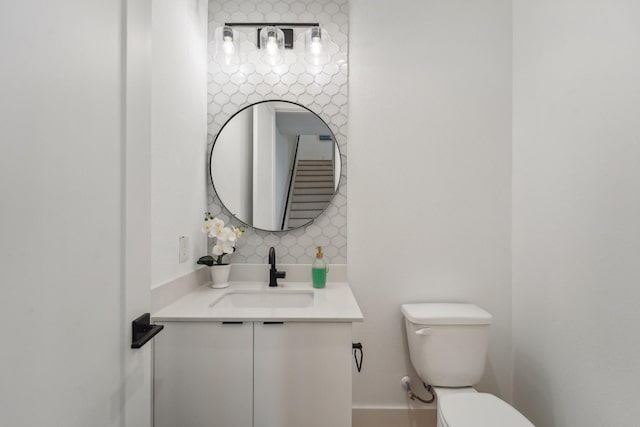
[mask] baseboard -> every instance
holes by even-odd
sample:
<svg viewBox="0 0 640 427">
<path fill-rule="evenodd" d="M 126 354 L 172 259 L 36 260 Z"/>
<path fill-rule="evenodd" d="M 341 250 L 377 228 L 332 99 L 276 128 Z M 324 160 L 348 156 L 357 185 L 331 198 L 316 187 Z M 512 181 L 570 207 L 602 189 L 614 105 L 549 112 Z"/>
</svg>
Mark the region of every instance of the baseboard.
<svg viewBox="0 0 640 427">
<path fill-rule="evenodd" d="M 352 410 L 352 427 L 436 427 L 437 423 L 437 414 L 435 408 L 419 409 L 395 408 L 380 408 L 354 407 Z"/>
</svg>

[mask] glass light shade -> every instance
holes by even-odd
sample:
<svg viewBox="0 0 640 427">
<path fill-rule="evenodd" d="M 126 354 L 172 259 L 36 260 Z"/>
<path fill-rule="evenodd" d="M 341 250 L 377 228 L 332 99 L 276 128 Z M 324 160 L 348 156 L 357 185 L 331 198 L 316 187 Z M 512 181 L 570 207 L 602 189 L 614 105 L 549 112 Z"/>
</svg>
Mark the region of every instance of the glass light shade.
<svg viewBox="0 0 640 427">
<path fill-rule="evenodd" d="M 228 26 L 217 28 L 214 35 L 216 43 L 216 54 L 215 58 L 217 62 L 226 65 L 237 64 L 239 61 L 239 45 L 236 32 Z"/>
<path fill-rule="evenodd" d="M 260 32 L 260 46 L 262 50 L 270 54 L 276 54 L 284 49 L 284 33 L 279 29 L 275 27 L 264 27 Z"/>
<path fill-rule="evenodd" d="M 305 41 L 305 59 L 307 63 L 317 66 L 326 64 L 328 61 L 328 54 L 326 51 L 326 40 L 324 30 L 319 27 L 312 27 L 306 32 Z"/>
<path fill-rule="evenodd" d="M 223 41 L 223 50 L 225 54 L 233 54 L 234 52 L 234 41 L 233 30 L 229 27 L 225 26 L 223 29 L 223 35 L 222 33 Z"/>
<path fill-rule="evenodd" d="M 322 52 L 322 31 L 320 27 L 314 27 L 309 30 L 307 38 L 308 38 L 307 45 L 309 53 L 317 55 Z"/>
<path fill-rule="evenodd" d="M 279 29 L 275 27 L 266 27 L 260 30 L 260 49 L 263 54 L 263 60 L 271 65 L 275 65 L 281 62 L 284 55 L 284 33 Z"/>
</svg>

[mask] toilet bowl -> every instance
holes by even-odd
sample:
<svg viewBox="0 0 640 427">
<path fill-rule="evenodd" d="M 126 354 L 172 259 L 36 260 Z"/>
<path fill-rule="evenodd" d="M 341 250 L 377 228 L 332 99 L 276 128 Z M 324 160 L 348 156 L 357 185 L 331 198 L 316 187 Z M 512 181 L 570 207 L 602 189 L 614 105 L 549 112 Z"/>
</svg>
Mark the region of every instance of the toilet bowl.
<svg viewBox="0 0 640 427">
<path fill-rule="evenodd" d="M 443 303 L 402 304 L 401 309 L 404 316 L 411 362 L 425 384 L 432 385 L 437 398 L 438 427 L 534 427 L 531 423 L 514 408 L 494 395 L 477 392 L 473 387 L 480 379 L 484 371 L 489 339 L 489 332 L 492 316 L 484 310 L 472 304 Z"/>
<path fill-rule="evenodd" d="M 438 416 L 437 427 L 533 427 L 532 423 L 516 410 L 505 402 L 492 394 L 475 392 L 477 393 L 464 393 L 448 395 L 438 400 Z"/>
</svg>

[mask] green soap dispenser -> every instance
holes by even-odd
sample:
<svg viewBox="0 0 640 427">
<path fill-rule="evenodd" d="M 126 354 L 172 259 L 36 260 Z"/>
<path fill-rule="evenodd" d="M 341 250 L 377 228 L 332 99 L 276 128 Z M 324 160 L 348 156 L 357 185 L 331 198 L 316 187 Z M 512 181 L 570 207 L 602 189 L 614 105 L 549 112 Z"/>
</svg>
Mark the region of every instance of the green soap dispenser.
<svg viewBox="0 0 640 427">
<path fill-rule="evenodd" d="M 322 247 L 318 245 L 316 257 L 312 265 L 312 279 L 313 287 L 318 289 L 325 288 L 326 282 L 326 277 L 328 270 L 327 266 L 323 259 Z"/>
</svg>

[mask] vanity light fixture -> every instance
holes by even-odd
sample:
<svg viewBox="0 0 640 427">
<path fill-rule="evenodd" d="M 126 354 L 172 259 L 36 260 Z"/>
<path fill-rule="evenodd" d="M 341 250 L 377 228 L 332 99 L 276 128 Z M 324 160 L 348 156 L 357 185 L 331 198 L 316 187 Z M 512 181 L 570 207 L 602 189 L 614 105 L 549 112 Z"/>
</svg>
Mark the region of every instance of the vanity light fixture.
<svg viewBox="0 0 640 427">
<path fill-rule="evenodd" d="M 272 65 L 276 65 L 282 62 L 285 45 L 285 39 L 284 32 L 280 29 L 274 26 L 268 26 L 259 30 L 259 41 L 258 46 L 262 52 L 264 61 Z"/>
<path fill-rule="evenodd" d="M 322 62 L 325 55 L 322 44 L 323 30 L 320 28 L 319 23 L 297 23 L 275 22 L 257 22 L 253 23 L 243 22 L 225 23 L 223 29 L 228 29 L 231 34 L 233 27 L 251 27 L 257 29 L 257 37 L 256 46 L 262 53 L 262 57 L 263 61 L 273 65 L 283 62 L 285 49 L 294 49 L 294 28 L 309 28 L 306 34 L 305 39 L 306 43 L 305 54 L 306 60 L 316 65 Z M 231 41 L 234 40 L 232 36 Z"/>
<path fill-rule="evenodd" d="M 215 31 L 216 53 L 216 58 L 218 62 L 226 65 L 237 64 L 239 61 L 239 45 L 237 42 L 237 35 L 231 27 L 225 25 Z"/>
<path fill-rule="evenodd" d="M 233 31 L 231 27 L 225 26 L 224 28 L 223 26 L 222 37 L 223 40 L 222 45 L 223 52 L 227 55 L 232 55 L 235 53 L 235 49 Z"/>
<path fill-rule="evenodd" d="M 309 53 L 316 55 L 322 53 L 322 32 L 320 27 L 313 27 L 308 32 L 308 49 Z"/>
<path fill-rule="evenodd" d="M 284 49 L 285 45 L 285 39 L 284 32 L 280 29 L 276 27 L 272 26 L 268 26 L 261 29 L 259 31 L 258 47 L 264 51 L 273 54 Z"/>
<path fill-rule="evenodd" d="M 306 49 L 305 60 L 312 65 L 317 66 L 325 64 L 328 60 L 328 56 L 323 45 L 322 35 L 323 31 L 321 27 L 313 27 L 308 30 L 305 37 L 306 45 Z"/>
</svg>

